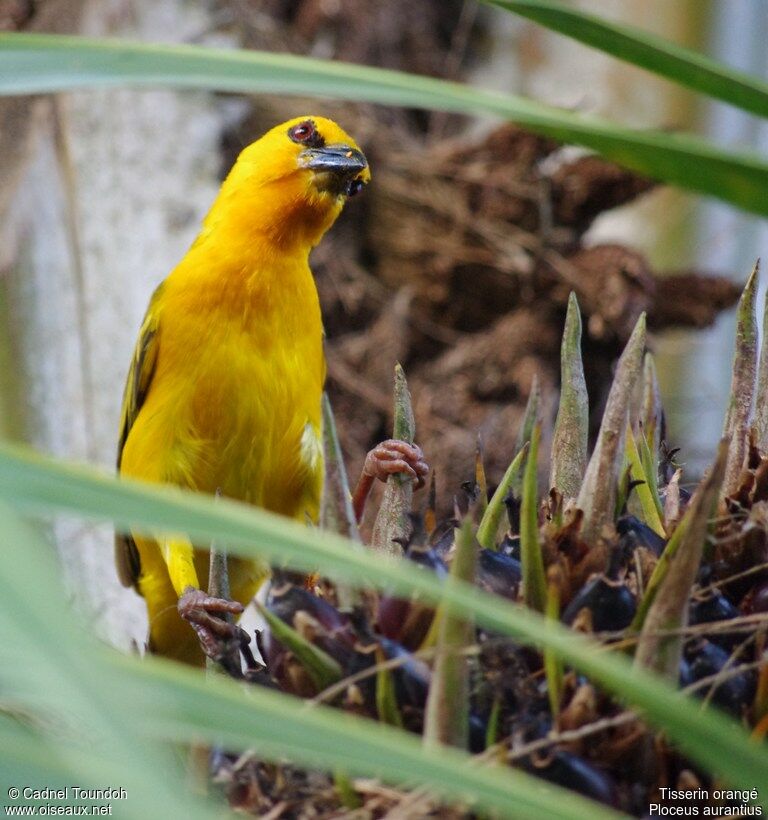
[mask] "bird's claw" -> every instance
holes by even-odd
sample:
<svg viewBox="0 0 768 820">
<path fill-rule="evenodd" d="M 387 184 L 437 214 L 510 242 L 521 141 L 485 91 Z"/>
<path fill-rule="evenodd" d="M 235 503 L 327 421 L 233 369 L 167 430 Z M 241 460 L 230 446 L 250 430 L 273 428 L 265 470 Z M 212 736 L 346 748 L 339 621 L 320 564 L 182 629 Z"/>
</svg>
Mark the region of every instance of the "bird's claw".
<svg viewBox="0 0 768 820">
<path fill-rule="evenodd" d="M 429 469 L 420 446 L 400 440 L 391 439 L 380 443 L 367 454 L 363 469 L 364 475 L 384 481 L 392 474 L 405 474 L 416 481 L 416 490 L 424 486 Z"/>
<path fill-rule="evenodd" d="M 188 587 L 179 599 L 177 606 L 180 616 L 189 623 L 195 631 L 205 654 L 214 660 L 219 660 L 232 654 L 233 649 L 240 649 L 250 643 L 250 638 L 244 630 L 226 618 L 241 614 L 244 608 L 239 602 L 210 596 L 201 590 Z"/>
<path fill-rule="evenodd" d="M 424 486 L 429 470 L 420 447 L 401 440 L 390 439 L 379 444 L 367 454 L 360 479 L 353 495 L 352 502 L 356 521 L 360 522 L 363 516 L 366 501 L 375 480 L 386 481 L 390 475 L 401 474 L 408 476 L 416 482 L 416 490 Z"/>
</svg>

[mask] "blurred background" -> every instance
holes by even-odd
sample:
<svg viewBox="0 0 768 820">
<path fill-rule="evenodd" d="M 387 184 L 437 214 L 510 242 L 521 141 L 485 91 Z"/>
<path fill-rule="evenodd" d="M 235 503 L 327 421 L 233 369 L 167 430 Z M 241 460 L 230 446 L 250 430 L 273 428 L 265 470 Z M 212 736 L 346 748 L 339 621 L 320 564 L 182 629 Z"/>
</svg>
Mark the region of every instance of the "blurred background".
<svg viewBox="0 0 768 820">
<path fill-rule="evenodd" d="M 406 367 L 414 399 L 419 440 L 438 473 L 438 494 L 445 505 L 472 468 L 477 437 L 482 438 L 490 480 L 497 480 L 510 458 L 535 373 L 541 385 L 546 420 L 553 421 L 558 383 L 559 340 L 568 292 L 576 289 L 585 319 L 584 353 L 592 408 L 598 418 L 616 356 L 640 311 L 648 309 L 671 445 L 681 447 L 688 480 L 695 480 L 710 459 L 722 422 L 731 364 L 734 303 L 756 257 L 768 247 L 767 224 L 724 205 L 658 186 L 597 158 L 497 122 L 366 105 L 190 92 L 109 90 L 0 101 L 0 433 L 52 453 L 113 467 L 122 386 L 136 335 L 152 289 L 181 258 L 238 151 L 278 121 L 306 112 L 333 116 L 364 145 L 375 182 L 347 211 L 313 257 L 328 333 L 329 388 L 353 480 L 368 446 L 389 434 L 392 367 L 399 359 Z M 633 127 L 693 130 L 727 146 L 766 152 L 768 128 L 747 115 L 700 97 L 550 32 L 468 0 L 393 0 L 375 5 L 359 0 L 82 0 L 0 0 L 0 28 L 289 51 L 456 79 L 607 117 Z M 768 75 L 768 21 L 763 0 L 596 0 L 573 5 L 641 27 L 759 76 Z M 122 645 L 144 638 L 143 604 L 114 577 L 110 530 L 61 520 L 54 528 L 74 598 L 107 639 Z"/>
</svg>

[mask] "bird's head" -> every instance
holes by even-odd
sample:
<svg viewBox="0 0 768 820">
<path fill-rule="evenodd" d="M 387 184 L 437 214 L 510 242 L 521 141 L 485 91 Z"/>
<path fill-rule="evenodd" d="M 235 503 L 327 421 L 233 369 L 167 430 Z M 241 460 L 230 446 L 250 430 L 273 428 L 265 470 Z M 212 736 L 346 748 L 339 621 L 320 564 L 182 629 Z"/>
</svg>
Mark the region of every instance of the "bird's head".
<svg viewBox="0 0 768 820">
<path fill-rule="evenodd" d="M 349 197 L 356 195 L 370 181 L 371 175 L 366 158 L 354 140 L 332 120 L 317 116 L 302 116 L 276 126 L 241 152 L 222 189 L 222 204 L 237 202 L 237 210 L 249 215 L 254 228 L 262 228 L 283 243 L 296 238 L 313 247 L 333 223 Z"/>
</svg>

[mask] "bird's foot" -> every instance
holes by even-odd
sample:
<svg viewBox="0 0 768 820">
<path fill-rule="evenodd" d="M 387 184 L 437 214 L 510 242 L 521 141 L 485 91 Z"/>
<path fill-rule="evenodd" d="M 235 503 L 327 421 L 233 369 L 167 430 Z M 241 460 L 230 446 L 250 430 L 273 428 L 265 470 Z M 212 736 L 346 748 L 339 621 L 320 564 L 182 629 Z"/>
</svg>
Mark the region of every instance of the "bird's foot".
<svg viewBox="0 0 768 820">
<path fill-rule="evenodd" d="M 416 490 L 424 486 L 429 470 L 422 451 L 418 445 L 408 443 L 404 441 L 391 439 L 380 443 L 367 454 L 362 473 L 385 482 L 390 475 L 397 474 L 402 474 L 412 477 L 416 482 Z"/>
<path fill-rule="evenodd" d="M 357 521 L 361 520 L 368 495 L 375 480 L 386 481 L 390 475 L 401 474 L 411 478 L 416 482 L 416 490 L 424 486 L 429 469 L 420 446 L 400 440 L 391 439 L 380 443 L 367 454 L 361 477 L 353 496 L 353 506 Z"/>
<path fill-rule="evenodd" d="M 187 587 L 177 604 L 178 611 L 182 618 L 191 624 L 197 635 L 204 653 L 213 660 L 220 661 L 226 658 L 231 658 L 235 649 L 239 658 L 239 652 L 250 643 L 250 638 L 246 632 L 231 621 L 232 616 L 242 614 L 244 607 L 239 603 L 228 599 L 212 597 L 199 589 Z"/>
</svg>

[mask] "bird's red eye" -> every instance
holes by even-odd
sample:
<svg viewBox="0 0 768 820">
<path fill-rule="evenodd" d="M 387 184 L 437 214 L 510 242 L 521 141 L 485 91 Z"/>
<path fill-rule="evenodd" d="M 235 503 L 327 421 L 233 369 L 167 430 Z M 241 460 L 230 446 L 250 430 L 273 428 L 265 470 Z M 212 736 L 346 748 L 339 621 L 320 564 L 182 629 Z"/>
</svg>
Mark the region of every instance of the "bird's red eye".
<svg viewBox="0 0 768 820">
<path fill-rule="evenodd" d="M 290 139 L 295 142 L 317 147 L 316 144 L 321 144 L 322 140 L 314 124 L 311 120 L 306 120 L 290 128 L 288 134 Z"/>
</svg>

